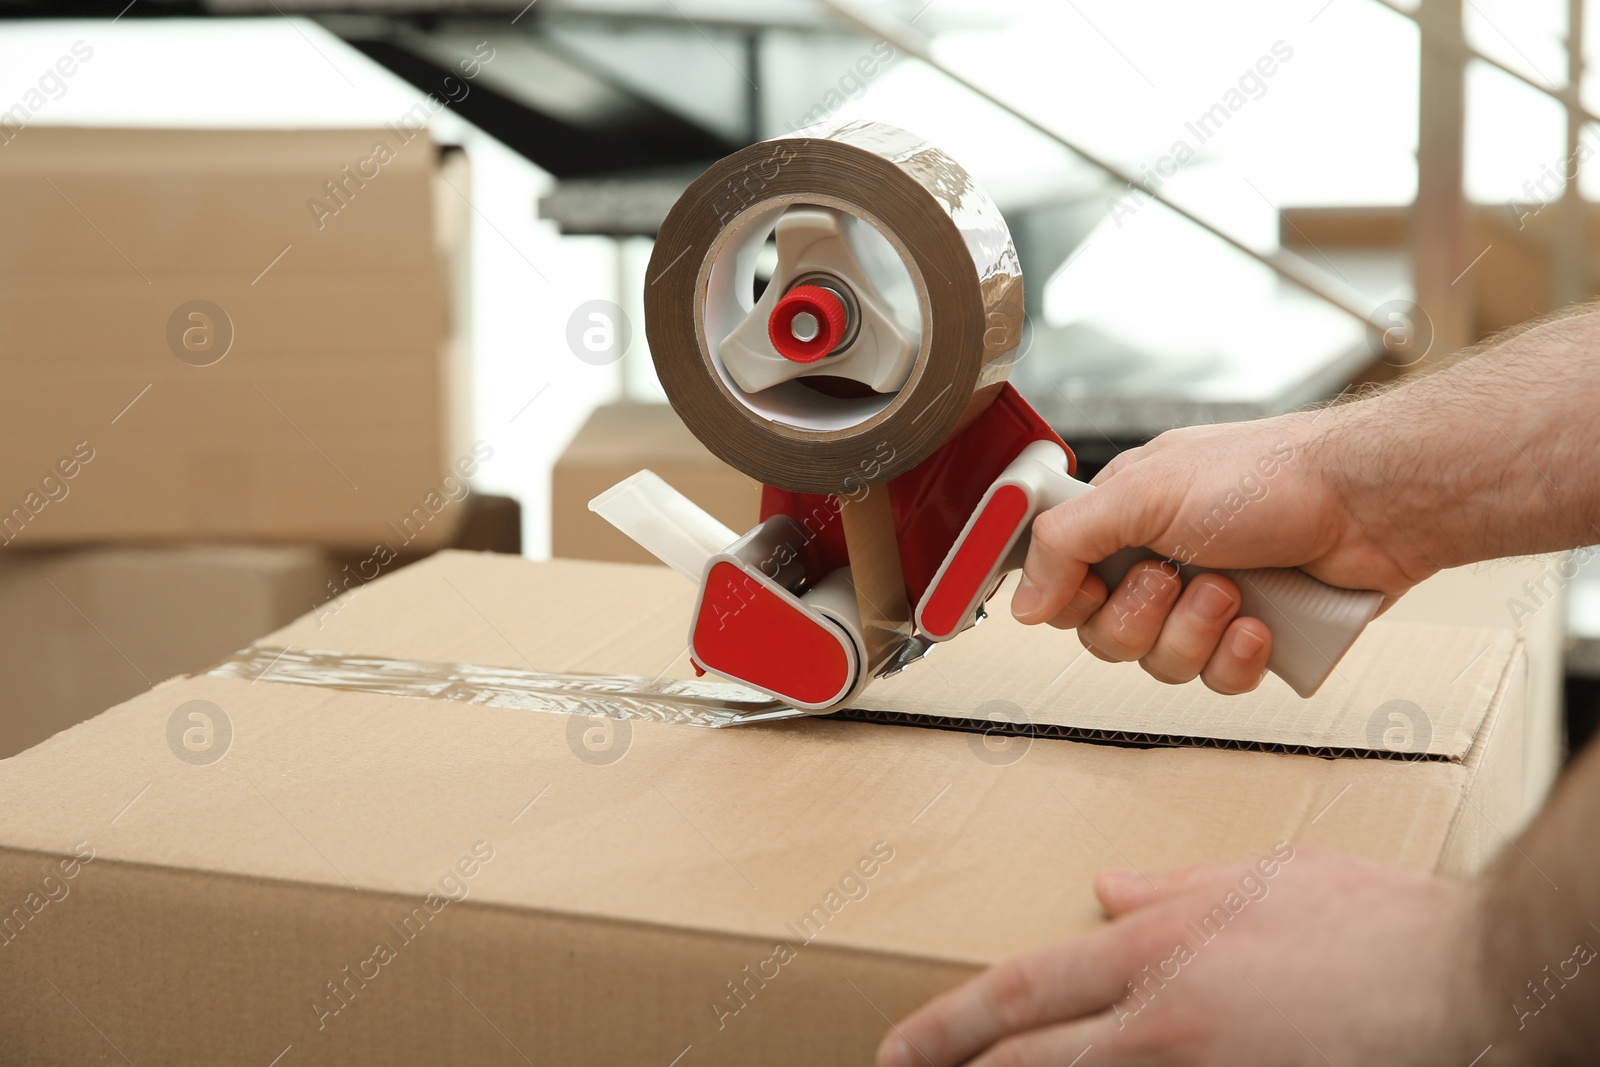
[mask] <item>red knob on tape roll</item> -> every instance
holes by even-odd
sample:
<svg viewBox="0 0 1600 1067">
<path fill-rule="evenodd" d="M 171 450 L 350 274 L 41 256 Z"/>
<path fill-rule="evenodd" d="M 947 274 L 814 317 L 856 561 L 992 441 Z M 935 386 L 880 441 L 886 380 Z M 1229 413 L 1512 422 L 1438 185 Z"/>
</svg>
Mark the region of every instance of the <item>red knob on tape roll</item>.
<svg viewBox="0 0 1600 1067">
<path fill-rule="evenodd" d="M 832 352 L 844 335 L 848 322 L 847 311 L 839 296 L 827 288 L 816 285 L 800 285 L 786 293 L 775 306 L 768 323 L 768 335 L 775 349 L 788 360 L 799 363 L 813 363 Z"/>
</svg>

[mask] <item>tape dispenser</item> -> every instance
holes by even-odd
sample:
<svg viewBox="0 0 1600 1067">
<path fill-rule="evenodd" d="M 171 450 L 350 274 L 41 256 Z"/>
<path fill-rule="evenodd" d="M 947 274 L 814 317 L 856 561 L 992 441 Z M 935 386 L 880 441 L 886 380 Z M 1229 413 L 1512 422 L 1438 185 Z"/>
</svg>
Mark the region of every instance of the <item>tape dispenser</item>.
<svg viewBox="0 0 1600 1067">
<path fill-rule="evenodd" d="M 720 674 L 811 713 L 825 714 L 855 701 L 873 679 L 895 673 L 976 623 L 1003 578 L 1023 564 L 1035 515 L 1093 489 L 1076 478 L 1073 452 L 1006 380 L 1023 338 L 1022 275 L 1002 214 L 957 162 L 912 133 L 879 123 L 848 121 L 753 145 L 714 164 L 678 199 L 659 231 L 644 290 L 647 336 L 660 381 L 677 414 L 715 455 L 764 484 L 759 525 L 743 534 L 730 530 L 646 469 L 591 500 L 591 508 L 700 588 L 688 641 L 696 670 Z M 1381 605 L 1380 594 L 1332 588 L 1296 569 L 1225 570 L 1242 594 L 1241 614 L 1261 619 L 1274 634 L 1269 667 L 1303 697 L 1315 692 Z M 1130 547 L 1093 568 L 1112 586 L 1149 550 Z M 777 266 L 758 296 L 756 266 L 771 242 Z"/>
</svg>

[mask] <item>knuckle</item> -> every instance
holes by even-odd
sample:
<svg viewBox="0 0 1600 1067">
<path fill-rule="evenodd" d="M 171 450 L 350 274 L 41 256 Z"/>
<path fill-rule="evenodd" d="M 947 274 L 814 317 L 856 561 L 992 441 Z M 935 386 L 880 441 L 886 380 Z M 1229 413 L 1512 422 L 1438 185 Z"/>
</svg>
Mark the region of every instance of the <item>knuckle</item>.
<svg viewBox="0 0 1600 1067">
<path fill-rule="evenodd" d="M 1165 559 L 1145 559 L 1134 564 L 1125 580 L 1129 585 L 1149 595 L 1174 591 L 1176 587 L 1176 574 Z"/>
<path fill-rule="evenodd" d="M 1147 1053 L 1160 1053 L 1163 1061 L 1181 1065 L 1206 1062 L 1201 1050 L 1209 1050 L 1211 1043 L 1207 1018 L 1196 1013 L 1189 1005 L 1170 999 L 1165 1003 L 1156 1002 L 1148 1019 L 1141 1018 L 1140 1032 L 1134 1035 L 1130 1050 Z"/>
<path fill-rule="evenodd" d="M 1152 672 L 1163 680 L 1190 681 L 1199 676 L 1215 653 L 1216 644 L 1193 632 L 1193 628 L 1179 619 L 1164 628 L 1149 659 Z"/>
<path fill-rule="evenodd" d="M 1116 600 L 1120 609 L 1119 616 L 1123 618 L 1136 618 L 1147 608 L 1169 609 L 1178 592 L 1179 582 L 1162 569 L 1160 564 L 1141 564 L 1138 570 L 1132 572 L 1117 589 Z"/>
<path fill-rule="evenodd" d="M 1070 539 L 1069 524 L 1062 507 L 1058 506 L 1045 511 L 1036 516 L 1031 527 L 1032 545 L 1050 555 L 1057 555 L 1065 552 Z"/>
<path fill-rule="evenodd" d="M 1140 658 L 1144 650 L 1128 642 L 1117 627 L 1105 625 L 1097 616 L 1080 628 L 1080 638 L 1088 650 L 1099 658 L 1108 662 L 1126 662 Z"/>
<path fill-rule="evenodd" d="M 929 1055 L 937 1057 L 956 1046 L 957 1041 L 954 1027 L 945 1011 L 921 1012 L 915 1022 L 898 1024 L 903 1035 Z"/>
<path fill-rule="evenodd" d="M 1164 661 L 1153 661 L 1149 656 L 1140 661 L 1141 666 L 1147 674 L 1161 683 L 1171 685 L 1181 685 L 1192 681 L 1199 673 L 1198 669 L 1189 669 Z"/>
<path fill-rule="evenodd" d="M 1089 584 L 1084 584 L 1066 605 L 1049 623 L 1053 627 L 1066 630 L 1075 629 L 1083 625 L 1087 619 L 1103 606 L 1105 598 L 1097 593 Z"/>
<path fill-rule="evenodd" d="M 992 1013 L 1003 1029 L 1009 1032 L 1030 1025 L 1037 1013 L 1039 992 L 1038 984 L 1032 973 L 1019 963 L 1013 962 L 999 965 L 993 975 L 990 993 Z"/>
<path fill-rule="evenodd" d="M 1077 612 L 1084 617 L 1103 606 L 1110 596 L 1110 591 L 1099 577 L 1090 572 L 1084 577 L 1068 603 L 1068 610 Z"/>
<path fill-rule="evenodd" d="M 1217 583 L 1206 583 L 1200 586 L 1198 578 L 1179 600 L 1174 612 L 1184 623 L 1184 638 L 1193 643 L 1203 641 L 1214 643 L 1221 639 L 1222 634 L 1237 616 L 1239 611 L 1238 596 L 1231 596 Z M 1216 612 L 1217 595 L 1212 589 L 1220 589 L 1228 603 L 1219 616 Z"/>
<path fill-rule="evenodd" d="M 1133 466 L 1144 456 L 1147 446 L 1138 446 L 1119 453 L 1104 465 L 1096 480 L 1101 483 L 1114 477 Z"/>
<path fill-rule="evenodd" d="M 1157 641 L 1164 616 L 1163 612 L 1149 606 L 1140 606 L 1124 611 L 1119 604 L 1109 619 L 1106 612 L 1101 612 L 1086 625 L 1092 629 L 1095 644 L 1104 650 L 1125 660 L 1141 659 L 1150 654 Z"/>
</svg>

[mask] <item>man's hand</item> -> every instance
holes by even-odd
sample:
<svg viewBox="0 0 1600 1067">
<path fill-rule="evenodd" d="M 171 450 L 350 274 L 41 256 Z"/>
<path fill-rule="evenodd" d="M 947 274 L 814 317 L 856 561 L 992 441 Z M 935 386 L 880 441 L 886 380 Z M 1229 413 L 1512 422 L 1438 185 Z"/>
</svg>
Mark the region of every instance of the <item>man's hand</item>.
<svg viewBox="0 0 1600 1067">
<path fill-rule="evenodd" d="M 1296 414 L 1249 424 L 1189 428 L 1168 432 L 1147 445 L 1121 454 L 1094 480 L 1099 489 L 1039 516 L 1012 611 L 1022 621 L 1076 629 L 1087 650 L 1105 661 L 1138 661 L 1155 678 L 1176 685 L 1200 677 L 1218 693 L 1240 693 L 1255 688 L 1265 672 L 1272 636 L 1261 621 L 1237 616 L 1241 599 L 1234 583 L 1221 575 L 1201 575 L 1184 588 L 1171 564 L 1154 561 L 1138 564 L 1111 591 L 1087 566 L 1127 546 L 1148 546 L 1170 559 L 1212 567 L 1298 566 L 1333 586 L 1379 590 L 1395 598 L 1435 569 L 1424 554 L 1400 542 L 1374 539 L 1351 512 L 1327 466 L 1344 458 L 1327 454 L 1320 420 L 1340 421 L 1344 413 L 1336 409 L 1319 414 Z"/>
<path fill-rule="evenodd" d="M 1111 591 L 1086 568 L 1125 547 L 1145 546 L 1179 562 L 1220 568 L 1300 567 L 1331 585 L 1399 595 L 1438 569 L 1502 556 L 1563 550 L 1600 540 L 1600 424 L 1594 417 L 1600 379 L 1593 354 L 1600 341 L 1600 314 L 1587 312 L 1538 326 L 1473 356 L 1368 399 L 1252 423 L 1181 429 L 1121 455 L 1094 480 L 1099 488 L 1039 516 L 1012 611 L 1022 621 L 1078 629 L 1085 646 L 1102 660 L 1137 660 L 1159 680 L 1176 683 L 1200 677 L 1217 692 L 1240 693 L 1259 684 L 1270 650 L 1270 634 L 1259 620 L 1238 617 L 1239 592 L 1227 578 L 1202 576 L 1182 590 L 1171 565 L 1139 564 Z"/>
<path fill-rule="evenodd" d="M 878 1052 L 879 1067 L 1147 1064 L 1214 1064 L 1229 1067 L 1387 1063 L 1465 1067 L 1485 1050 L 1490 1023 L 1477 957 L 1483 923 L 1480 891 L 1457 883 L 1382 866 L 1319 847 L 1300 844 L 1255 861 L 1157 874 L 1106 872 L 1097 879 L 1096 892 L 1113 922 L 1089 934 L 1004 962 L 923 1007 L 891 1028 Z"/>
</svg>

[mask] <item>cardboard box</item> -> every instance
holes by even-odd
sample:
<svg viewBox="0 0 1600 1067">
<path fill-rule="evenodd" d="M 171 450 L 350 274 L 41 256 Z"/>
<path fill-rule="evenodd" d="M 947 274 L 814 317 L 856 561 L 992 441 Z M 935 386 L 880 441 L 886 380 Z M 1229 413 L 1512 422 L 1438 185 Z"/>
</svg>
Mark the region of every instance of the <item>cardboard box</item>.
<svg viewBox="0 0 1600 1067">
<path fill-rule="evenodd" d="M 1564 553 L 1545 556 L 1495 560 L 1439 572 L 1405 595 L 1383 616 L 1387 621 L 1476 626 L 1504 630 L 1523 641 L 1528 662 L 1524 723 L 1524 810 L 1529 816 L 1539 809 L 1554 784 L 1565 758 L 1564 666 L 1566 651 L 1566 590 L 1577 570 Z M 1509 835 L 1520 831 L 1522 821 L 1500 827 Z"/>
<path fill-rule="evenodd" d="M 656 563 L 645 550 L 587 509 L 588 501 L 628 476 L 648 467 L 737 533 L 744 533 L 759 522 L 761 484 L 714 457 L 693 435 L 667 403 L 619 403 L 600 407 L 592 414 L 558 460 L 552 473 L 552 556 L 563 558 L 639 563 Z"/>
<path fill-rule="evenodd" d="M 1557 244 L 1559 231 L 1566 224 L 1560 204 L 1511 203 L 1469 205 L 1466 246 L 1488 252 L 1457 281 L 1473 303 L 1473 337 L 1484 338 L 1555 310 L 1563 304 L 1557 292 Z M 1318 263 L 1328 253 L 1355 251 L 1407 256 L 1412 238 L 1412 206 L 1300 206 L 1281 209 L 1280 244 Z M 1600 247 L 1600 212 L 1589 211 L 1590 248 Z"/>
<path fill-rule="evenodd" d="M 1154 868 L 1264 854 L 1280 841 L 1318 841 L 1414 869 L 1466 873 L 1481 867 L 1521 809 L 1523 646 L 1506 631 L 1377 622 L 1317 698 L 1303 702 L 1274 680 L 1252 697 L 1226 699 L 1079 655 L 1070 636 L 997 617 L 866 695 L 860 721 L 803 718 L 714 729 L 668 721 L 549 714 L 550 705 L 622 708 L 616 689 L 691 676 L 682 651 L 694 589 L 664 568 L 443 553 L 365 587 L 326 620 L 303 619 L 262 641 L 251 662 L 163 685 L 0 765 L 0 1026 L 17 1061 L 74 1064 L 118 1050 L 135 1063 L 227 1061 L 359 1064 L 864 1063 L 890 1019 L 995 960 L 1101 923 L 1089 880 L 1103 866 Z M 1029 737 L 957 729 L 1022 715 L 1039 726 Z M 1376 757 L 1402 724 L 1418 761 Z M 587 684 L 570 673 L 638 676 L 636 683 Z"/>
<path fill-rule="evenodd" d="M 0 729 L 0 758 L 10 756 L 176 675 L 202 670 L 252 641 L 310 611 L 374 574 L 387 573 L 423 557 L 415 552 L 376 557 L 370 554 L 343 555 L 317 547 L 211 546 L 123 546 L 0 554 Z M 518 554 L 521 540 L 520 509 L 508 497 L 469 496 L 455 542 L 456 548 Z"/>
<path fill-rule="evenodd" d="M 0 197 L 8 206 L 8 224 L 0 230 L 0 372 L 15 402 L 0 429 L 0 546 L 30 548 L 101 541 L 192 540 L 309 543 L 360 550 L 392 528 L 405 530 L 418 549 L 448 545 L 460 516 L 436 505 L 476 466 L 464 416 L 465 349 L 451 315 L 446 263 L 465 228 L 450 216 L 467 210 L 460 197 L 438 198 L 443 171 L 464 165 L 459 152 L 442 155 L 424 132 L 387 130 L 250 131 L 30 128 L 0 151 Z"/>
<path fill-rule="evenodd" d="M 192 547 L 114 547 L 0 555 L 0 690 L 6 694 L 0 717 L 0 757 L 13 755 L 174 675 L 201 670 L 258 637 L 304 614 L 336 592 L 341 563 L 322 549 L 300 547 L 200 546 Z"/>
</svg>

